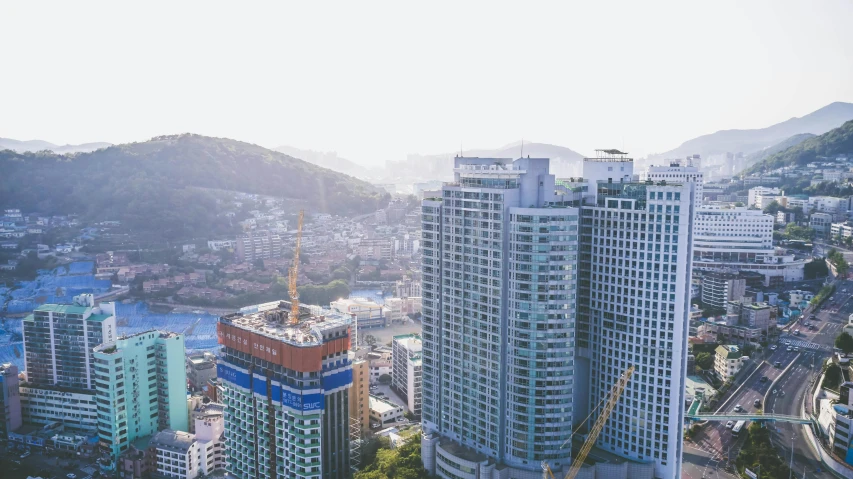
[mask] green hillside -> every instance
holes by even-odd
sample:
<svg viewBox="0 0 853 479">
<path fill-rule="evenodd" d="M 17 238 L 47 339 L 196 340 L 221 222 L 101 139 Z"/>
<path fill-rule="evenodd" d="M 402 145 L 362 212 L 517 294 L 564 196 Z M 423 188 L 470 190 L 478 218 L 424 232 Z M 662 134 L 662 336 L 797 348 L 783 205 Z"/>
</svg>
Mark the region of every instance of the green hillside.
<svg viewBox="0 0 853 479">
<path fill-rule="evenodd" d="M 219 215 L 215 190 L 235 191 L 302 200 L 308 212 L 326 212 L 345 215 L 370 212 L 387 203 L 388 195 L 367 183 L 252 144 L 226 139 L 184 134 L 158 137 L 146 142 L 118 145 L 88 153 L 60 155 L 49 152 L 17 153 L 10 150 L 0 151 L 0 207 L 15 207 L 47 214 L 77 213 L 87 220 L 113 219 L 122 221 L 136 232 L 156 232 L 167 238 L 203 236 L 230 226 L 228 220 Z"/>
<path fill-rule="evenodd" d="M 783 166 L 802 165 L 815 161 L 819 157 L 831 157 L 842 154 L 853 154 L 853 119 L 839 127 L 821 135 L 806 140 L 781 152 L 775 154 L 763 160 L 746 170 L 745 174 L 772 170 Z"/>
</svg>

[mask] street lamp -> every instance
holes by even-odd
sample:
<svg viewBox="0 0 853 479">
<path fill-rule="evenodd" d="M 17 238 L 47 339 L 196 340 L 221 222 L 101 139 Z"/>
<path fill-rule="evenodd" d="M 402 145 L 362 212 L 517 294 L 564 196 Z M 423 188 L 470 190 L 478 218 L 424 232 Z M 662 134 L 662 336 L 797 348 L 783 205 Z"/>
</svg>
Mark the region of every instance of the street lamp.
<svg viewBox="0 0 853 479">
<path fill-rule="evenodd" d="M 789 479 L 793 478 L 792 477 L 793 471 L 793 462 L 794 448 L 794 444 L 795 434 L 792 434 L 791 443 L 791 456 L 789 468 Z"/>
</svg>

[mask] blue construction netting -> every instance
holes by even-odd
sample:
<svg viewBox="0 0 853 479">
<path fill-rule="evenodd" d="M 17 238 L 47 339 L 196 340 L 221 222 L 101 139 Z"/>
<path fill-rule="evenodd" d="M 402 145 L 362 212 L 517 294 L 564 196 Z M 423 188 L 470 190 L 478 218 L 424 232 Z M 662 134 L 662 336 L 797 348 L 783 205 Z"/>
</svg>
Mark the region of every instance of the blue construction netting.
<svg viewBox="0 0 853 479">
<path fill-rule="evenodd" d="M 100 294 L 109 290 L 112 285 L 110 280 L 96 280 L 93 273 L 94 263 L 90 261 L 81 261 L 58 267 L 52 270 L 39 270 L 35 280 L 18 282 L 12 291 L 6 293 L 0 300 L 5 301 L 5 312 L 12 314 L 26 313 L 45 303 L 55 303 L 59 304 L 70 303 L 74 296 L 85 293 Z"/>
<path fill-rule="evenodd" d="M 20 372 L 24 370 L 24 364 L 23 345 L 20 341 L 16 343 L 8 343 L 0 345 L 0 364 L 5 363 L 11 363 L 17 366 Z"/>
<path fill-rule="evenodd" d="M 185 334 L 185 343 L 187 351 L 216 351 L 219 347 L 216 332 L 216 325 L 218 321 L 218 316 L 201 311 L 193 313 L 155 313 L 150 311 L 145 303 L 137 303 L 127 304 L 117 303 L 116 309 L 119 334 L 132 334 L 153 329 L 176 332 Z"/>
</svg>

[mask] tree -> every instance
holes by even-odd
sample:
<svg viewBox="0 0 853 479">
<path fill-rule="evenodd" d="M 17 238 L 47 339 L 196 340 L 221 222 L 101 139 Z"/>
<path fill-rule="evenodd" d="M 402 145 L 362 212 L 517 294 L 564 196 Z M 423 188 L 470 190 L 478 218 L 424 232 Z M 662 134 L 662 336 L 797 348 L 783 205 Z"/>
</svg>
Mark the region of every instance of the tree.
<svg viewBox="0 0 853 479">
<path fill-rule="evenodd" d="M 706 371 L 712 368 L 714 364 L 714 358 L 711 354 L 707 353 L 701 353 L 696 356 L 696 365 L 701 369 Z"/>
<path fill-rule="evenodd" d="M 354 479 L 427 479 L 429 475 L 422 465 L 421 452 L 421 435 L 417 434 L 395 449 L 385 448 L 380 448 L 370 462 L 365 459 L 363 469 L 354 475 Z"/>
<path fill-rule="evenodd" d="M 825 377 L 824 381 L 823 386 L 828 388 L 833 389 L 837 388 L 840 384 L 843 378 L 841 368 L 837 364 L 833 363 L 827 367 L 825 373 Z"/>
<path fill-rule="evenodd" d="M 853 337 L 849 333 L 845 331 L 836 337 L 835 342 L 835 347 L 839 348 L 846 354 L 853 352 Z"/>
<path fill-rule="evenodd" d="M 388 374 L 383 374 L 379 376 L 378 381 L 380 384 L 384 384 L 386 385 L 391 383 L 392 379 L 390 375 Z"/>
<path fill-rule="evenodd" d="M 783 210 L 783 208 L 778 202 L 774 200 L 768 206 L 764 208 L 763 212 L 767 214 L 770 214 L 775 216 L 780 210 Z"/>
<path fill-rule="evenodd" d="M 252 263 L 254 267 L 255 268 L 259 270 L 263 270 L 265 266 L 264 264 L 264 260 L 260 258 L 258 258 Z"/>
<path fill-rule="evenodd" d="M 367 346 L 372 347 L 377 343 L 377 338 L 372 335 L 368 334 L 363 337 L 363 341 Z"/>
</svg>

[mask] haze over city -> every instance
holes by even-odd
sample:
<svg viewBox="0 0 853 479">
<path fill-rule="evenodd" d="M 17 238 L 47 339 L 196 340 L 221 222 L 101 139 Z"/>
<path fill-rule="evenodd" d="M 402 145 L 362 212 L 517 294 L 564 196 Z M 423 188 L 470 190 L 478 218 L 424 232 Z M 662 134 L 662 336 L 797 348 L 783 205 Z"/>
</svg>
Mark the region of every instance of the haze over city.
<svg viewBox="0 0 853 479">
<path fill-rule="evenodd" d="M 716 479 L 853 478 L 853 86 L 852 3 L 848 0 L 484 2 L 155 2 L 5 2 L 0 4 L 0 474 L 5 479 Z"/>
<path fill-rule="evenodd" d="M 148 2 L 136 5 L 101 2 L 6 3 L 0 9 L 4 21 L 0 41 L 5 74 L 0 77 L 0 90 L 5 91 L 0 127 L 3 136 L 21 140 L 40 139 L 59 144 L 144 141 L 154 136 L 187 132 L 238 139 L 271 148 L 281 145 L 331 152 L 367 166 L 404 158 L 407 153 L 436 154 L 474 148 L 495 148 L 522 139 L 565 146 L 585 154 L 602 147 L 619 147 L 637 157 L 674 148 L 687 139 L 727 128 L 759 128 L 805 114 L 835 101 L 853 101 L 853 47 L 848 30 L 853 7 L 848 1 L 767 1 L 749 2 L 725 1 L 697 5 L 680 2 L 547 2 L 521 5 L 510 2 L 435 2 L 415 8 L 397 2 L 252 4 Z"/>
</svg>

